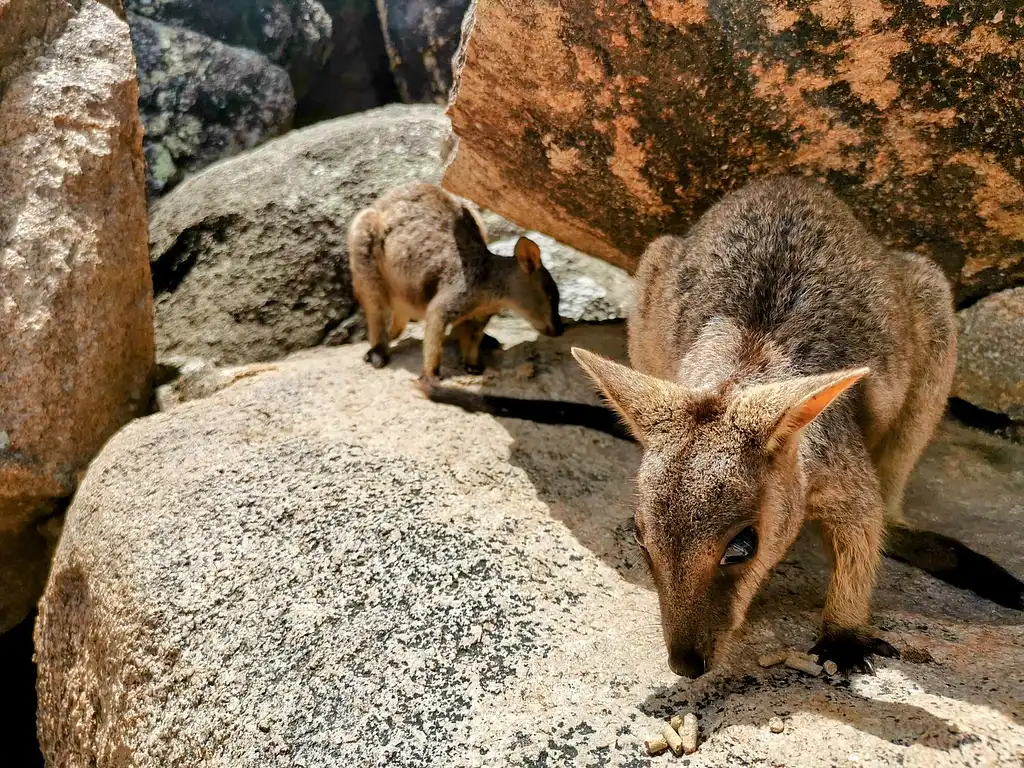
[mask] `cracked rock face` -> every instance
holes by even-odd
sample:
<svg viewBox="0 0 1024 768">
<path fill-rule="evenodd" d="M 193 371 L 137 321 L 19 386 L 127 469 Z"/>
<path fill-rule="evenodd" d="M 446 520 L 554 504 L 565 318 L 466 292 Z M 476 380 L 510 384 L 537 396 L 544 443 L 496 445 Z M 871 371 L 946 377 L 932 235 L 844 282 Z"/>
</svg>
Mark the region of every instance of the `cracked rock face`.
<svg viewBox="0 0 1024 768">
<path fill-rule="evenodd" d="M 810 530 L 766 586 L 741 645 L 718 673 L 690 683 L 668 673 L 657 621 L 657 604 L 629 530 L 636 447 L 580 428 L 539 425 L 464 413 L 426 402 L 409 386 L 420 365 L 420 345 L 407 339 L 397 346 L 391 366 L 378 372 L 362 362 L 362 345 L 311 351 L 238 377 L 214 394 L 133 423 L 115 437 L 92 466 L 69 515 L 37 624 L 41 745 L 52 765 L 165 766 L 645 766 L 665 763 L 645 756 L 641 743 L 684 706 L 700 713 L 703 743 L 690 765 L 818 765 L 1012 766 L 1024 756 L 1024 631 L 1019 614 L 988 605 L 891 561 L 883 565 L 875 620 L 906 658 L 880 661 L 878 677 L 833 682 L 755 665 L 758 654 L 783 646 L 810 647 L 820 614 L 828 563 Z M 1019 542 L 1024 484 L 1021 448 L 948 424 L 912 484 L 908 514 L 913 520 L 938 511 L 954 531 L 1019 574 L 1024 572 Z M 567 351 L 575 344 L 621 359 L 625 344 L 620 325 L 571 328 L 566 335 L 491 353 L 489 389 L 504 394 L 597 401 Z M 768 729 L 775 716 L 784 720 L 781 735 Z"/>
<path fill-rule="evenodd" d="M 292 351 L 317 345 L 354 310 L 345 240 L 350 218 L 390 187 L 415 179 L 437 183 L 442 172 L 437 148 L 448 123 L 439 107 L 394 105 L 351 117 L 325 122 L 287 135 L 194 175 L 157 203 L 151 212 L 150 239 L 154 286 L 157 296 L 157 345 L 159 357 L 181 355 L 204 358 L 219 364 L 275 359 Z"/>
<path fill-rule="evenodd" d="M 110 435 L 147 405 L 153 366 L 152 300 L 146 241 L 147 221 L 136 73 L 128 30 L 118 1 L 8 0 L 0 4 L 0 633 L 26 618 L 42 589 L 59 520 L 51 516 L 74 491 L 80 474 Z"/>
<path fill-rule="evenodd" d="M 754 177 L 786 171 L 821 178 L 854 208 L 866 225 L 895 246 L 922 250 L 942 265 L 963 302 L 1018 283 L 1024 273 L 1024 151 L 1018 139 L 1024 127 L 1024 18 L 1019 9 L 930 0 L 924 2 L 783 0 L 647 0 L 540 0 L 528 3 L 476 0 L 468 16 L 456 66 L 456 87 L 450 113 L 460 143 L 445 177 L 446 186 L 519 224 L 631 270 L 648 242 L 656 235 L 683 232 L 713 201 Z"/>
</svg>

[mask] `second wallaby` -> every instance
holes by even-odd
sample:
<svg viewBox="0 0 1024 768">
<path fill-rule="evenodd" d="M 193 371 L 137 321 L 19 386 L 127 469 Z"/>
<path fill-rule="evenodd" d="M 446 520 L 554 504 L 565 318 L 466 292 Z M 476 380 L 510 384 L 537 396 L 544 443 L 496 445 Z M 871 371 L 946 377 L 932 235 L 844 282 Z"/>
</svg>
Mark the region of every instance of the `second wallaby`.
<svg viewBox="0 0 1024 768">
<path fill-rule="evenodd" d="M 365 360 L 379 369 L 388 363 L 390 342 L 401 334 L 408 320 L 425 320 L 422 379 L 438 378 L 446 329 L 450 324 L 459 340 L 463 363 L 470 373 L 480 373 L 480 347 L 486 325 L 492 315 L 506 308 L 523 316 L 540 332 L 557 337 L 562 331 L 557 286 L 542 262 L 538 245 L 523 236 L 516 244 L 513 260 L 496 255 L 486 246 L 484 225 L 476 213 L 433 184 L 415 182 L 392 189 L 354 218 L 348 232 L 349 260 L 355 294 L 366 315 L 370 345 Z"/>
<path fill-rule="evenodd" d="M 870 670 L 870 654 L 896 656 L 897 649 L 868 629 L 871 598 L 882 551 L 1004 605 L 1024 610 L 1024 584 L 995 563 L 947 536 L 911 529 L 901 516 L 905 484 L 944 411 L 956 359 L 956 334 L 951 291 L 941 271 L 923 256 L 886 250 L 827 187 L 783 176 L 760 181 L 732 193 L 710 208 L 685 237 L 663 236 L 648 246 L 636 274 L 639 300 L 627 326 L 630 368 L 576 348 L 573 354 L 644 450 L 637 476 L 636 537 L 654 578 L 670 668 L 682 676 L 699 677 L 725 651 L 759 588 L 808 520 L 817 520 L 833 560 L 820 640 L 811 651 L 845 670 Z M 622 436 L 622 431 L 594 406 L 501 398 L 427 386 L 429 398 L 499 415 L 592 426 Z"/>
</svg>

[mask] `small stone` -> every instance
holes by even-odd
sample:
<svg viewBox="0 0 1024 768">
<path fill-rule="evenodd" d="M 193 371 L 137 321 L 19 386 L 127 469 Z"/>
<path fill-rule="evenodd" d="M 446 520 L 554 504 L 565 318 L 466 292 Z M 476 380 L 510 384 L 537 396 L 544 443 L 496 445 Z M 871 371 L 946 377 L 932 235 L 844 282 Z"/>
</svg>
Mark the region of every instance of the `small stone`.
<svg viewBox="0 0 1024 768">
<path fill-rule="evenodd" d="M 779 717 L 774 717 L 769 720 L 768 726 L 771 732 L 778 734 L 783 733 L 785 729 L 784 721 Z"/>
<path fill-rule="evenodd" d="M 645 742 L 645 748 L 649 756 L 656 756 L 662 754 L 669 748 L 669 744 L 662 734 L 646 741 Z"/>
<path fill-rule="evenodd" d="M 758 658 L 758 665 L 764 668 L 775 666 L 784 662 L 789 654 L 785 651 L 779 651 L 777 652 L 763 655 Z"/>
</svg>

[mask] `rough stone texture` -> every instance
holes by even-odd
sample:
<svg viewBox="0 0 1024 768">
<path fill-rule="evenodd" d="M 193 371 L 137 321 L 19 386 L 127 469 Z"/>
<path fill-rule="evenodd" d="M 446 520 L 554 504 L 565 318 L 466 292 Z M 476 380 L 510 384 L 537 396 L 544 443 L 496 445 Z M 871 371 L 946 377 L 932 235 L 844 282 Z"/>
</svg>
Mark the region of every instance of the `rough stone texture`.
<svg viewBox="0 0 1024 768">
<path fill-rule="evenodd" d="M 960 335 L 957 369 L 952 394 L 982 409 L 1004 414 L 1017 421 L 1024 422 L 1024 287 L 993 294 L 959 313 Z"/>
<path fill-rule="evenodd" d="M 153 365 L 152 302 L 146 244 L 147 223 L 137 88 L 128 29 L 118 2 L 87 0 L 72 5 L 60 0 L 8 0 L 0 4 L 0 633 L 24 619 L 42 589 L 58 522 L 46 520 L 75 489 L 79 474 L 109 436 L 147 404 Z"/>
<path fill-rule="evenodd" d="M 220 42 L 260 52 L 289 73 L 297 96 L 301 97 L 307 92 L 314 76 L 327 59 L 331 51 L 332 26 L 330 17 L 322 4 L 316 0 L 170 0 L 125 0 L 128 10 L 157 22 L 197 32 Z"/>
<path fill-rule="evenodd" d="M 642 741 L 684 705 L 698 710 L 705 740 L 690 765 L 1018 766 L 1024 754 L 1024 627 L 1019 614 L 994 607 L 893 562 L 883 566 L 876 619 L 908 657 L 931 655 L 935 663 L 882 660 L 878 676 L 834 684 L 782 668 L 761 670 L 754 659 L 781 645 L 810 645 L 822 602 L 826 564 L 813 534 L 803 540 L 757 602 L 746 641 L 721 673 L 690 684 L 668 673 L 657 625 L 657 607 L 629 529 L 635 447 L 585 430 L 474 416 L 422 401 L 409 384 L 420 366 L 419 345 L 406 341 L 388 368 L 376 372 L 361 361 L 361 346 L 304 353 L 214 394 L 135 423 L 117 435 L 92 467 L 68 517 L 37 627 L 41 743 L 50 765 L 385 766 L 640 766 L 665 764 L 643 754 Z M 1020 448 L 950 425 L 912 486 L 910 517 L 930 511 L 941 488 L 944 519 L 971 543 L 1024 574 L 1019 538 L 1024 469 Z M 562 337 L 504 351 L 495 391 L 595 400 L 567 351 L 575 343 L 622 358 L 621 327 L 579 326 Z M 784 717 L 785 734 L 771 734 L 768 721 Z M 518 375 L 528 362 L 536 375 Z"/>
<path fill-rule="evenodd" d="M 921 249 L 942 264 L 964 301 L 1019 282 L 1024 278 L 1024 148 L 1018 140 L 1024 125 L 1024 15 L 1012 4 L 816 0 L 708 1 L 539 0 L 531 3 L 479 0 L 467 19 L 451 115 L 460 143 L 445 178 L 446 187 L 533 229 L 629 269 L 655 234 L 682 231 L 721 195 L 754 177 L 777 171 L 804 173 L 826 180 L 873 229 L 901 247 Z"/>
<path fill-rule="evenodd" d="M 294 93 L 287 73 L 256 52 L 220 43 L 204 35 L 155 22 L 134 14 L 129 14 L 133 44 L 139 69 L 141 114 L 145 127 L 145 147 L 148 189 L 154 196 L 168 191 L 186 175 L 225 158 L 290 129 L 295 107 Z"/>
<path fill-rule="evenodd" d="M 298 102 L 295 121 L 298 127 L 399 101 L 399 95 L 391 71 L 380 22 L 374 0 L 324 0 L 323 5 L 330 14 L 332 25 L 332 51 L 328 61 L 315 76 L 308 93 Z"/>
<path fill-rule="evenodd" d="M 633 300 L 633 282 L 631 277 L 623 270 L 565 246 L 545 235 L 535 232 L 523 232 L 541 247 L 542 260 L 559 287 L 561 316 L 572 322 L 597 322 L 626 319 Z M 512 258 L 519 234 L 490 243 L 490 249 L 495 253 Z"/>
<path fill-rule="evenodd" d="M 441 170 L 437 144 L 448 123 L 439 107 L 394 105 L 359 115 L 318 124 L 289 134 L 241 156 L 222 162 L 190 178 L 153 206 L 150 239 L 154 286 L 157 296 L 157 345 L 160 356 L 183 355 L 204 358 L 218 364 L 274 359 L 294 350 L 317 345 L 353 310 L 345 234 L 352 216 L 390 187 L 416 178 L 437 183 Z"/>
<path fill-rule="evenodd" d="M 447 103 L 453 80 L 452 67 L 453 58 L 459 47 L 462 23 L 471 0 L 376 0 L 388 52 L 399 93 L 403 101 Z"/>
</svg>

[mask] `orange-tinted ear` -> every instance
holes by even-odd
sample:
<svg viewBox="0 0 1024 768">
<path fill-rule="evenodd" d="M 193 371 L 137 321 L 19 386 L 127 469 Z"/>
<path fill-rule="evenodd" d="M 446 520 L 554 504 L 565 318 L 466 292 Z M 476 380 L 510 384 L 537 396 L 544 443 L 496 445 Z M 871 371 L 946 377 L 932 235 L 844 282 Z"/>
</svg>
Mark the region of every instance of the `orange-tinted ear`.
<svg viewBox="0 0 1024 768">
<path fill-rule="evenodd" d="M 688 401 L 686 390 L 669 382 L 646 375 L 586 350 L 572 347 L 572 354 L 609 402 L 622 417 L 633 436 L 644 444 L 653 433 L 659 431 L 659 424 L 669 425 L 673 420 L 686 415 L 685 406 Z"/>
<path fill-rule="evenodd" d="M 740 393 L 732 409 L 735 419 L 744 426 L 762 430 L 766 435 L 766 447 L 771 452 L 776 450 L 797 434 L 827 408 L 837 397 L 871 371 L 865 367 L 812 376 L 791 378 L 783 381 L 752 387 Z"/>
<path fill-rule="evenodd" d="M 515 245 L 514 254 L 520 266 L 527 274 L 531 274 L 542 266 L 540 247 L 533 241 L 525 237 L 520 237 Z"/>
</svg>

